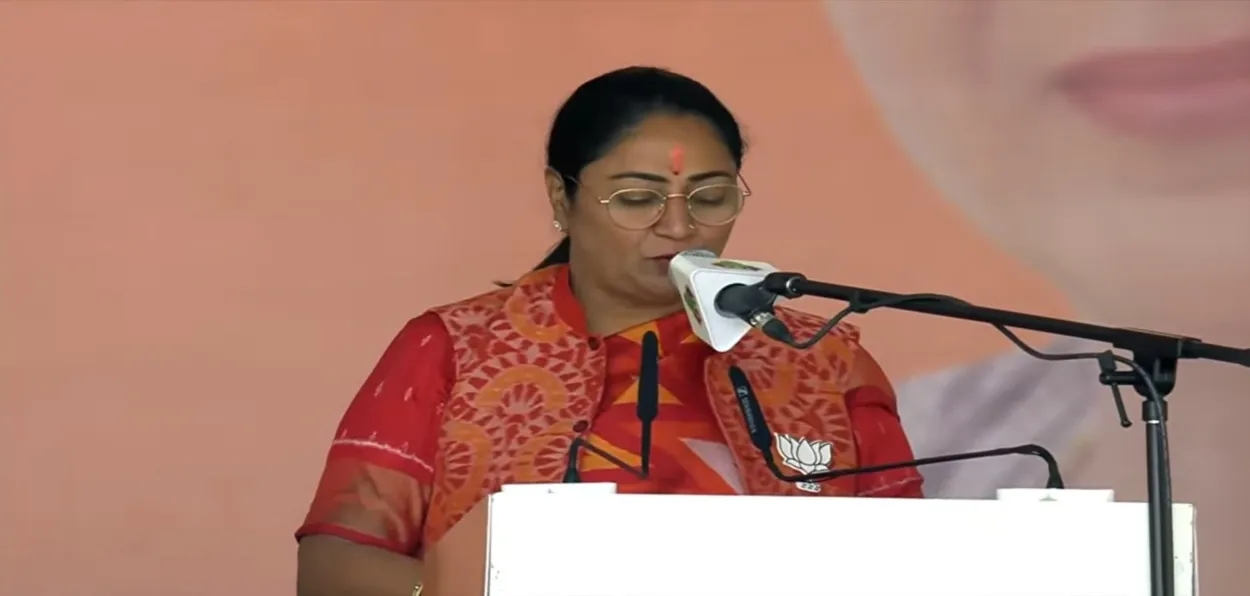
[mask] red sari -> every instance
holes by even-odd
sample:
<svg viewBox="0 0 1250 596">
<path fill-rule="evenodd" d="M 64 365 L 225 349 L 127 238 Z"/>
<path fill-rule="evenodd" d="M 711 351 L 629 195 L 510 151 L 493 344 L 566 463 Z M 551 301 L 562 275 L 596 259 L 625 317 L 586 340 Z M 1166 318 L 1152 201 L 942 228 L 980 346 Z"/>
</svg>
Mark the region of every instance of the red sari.
<svg viewBox="0 0 1250 596">
<path fill-rule="evenodd" d="M 848 477 L 822 484 L 818 493 L 773 478 L 749 440 L 725 373 L 730 365 L 745 369 L 759 398 L 771 429 L 808 447 L 808 455 L 826 453 L 831 469 L 912 460 L 912 452 L 898 418 L 893 391 L 879 367 L 858 343 L 857 331 L 848 327 L 837 330 L 811 350 L 800 352 L 752 334 L 730 353 L 718 355 L 695 338 L 682 312 L 605 338 L 587 335 L 582 313 L 570 290 L 566 267 L 554 267 L 530 274 L 515 286 L 431 311 L 413 320 L 398 334 L 349 407 L 332 442 L 322 478 L 299 536 L 327 534 L 417 557 L 475 504 L 507 482 L 559 482 L 569 444 L 576 436 L 632 466 L 638 466 L 639 425 L 634 411 L 641 338 L 648 331 L 658 334 L 660 350 L 660 411 L 653 428 L 652 471 L 645 481 L 590 450 L 583 450 L 578 466 L 583 482 L 617 482 L 619 492 L 921 497 L 922 476 L 911 469 Z M 822 323 L 814 317 L 784 310 L 781 316 L 795 331 L 805 336 Z M 787 458 L 781 447 L 773 456 L 780 464 Z"/>
</svg>

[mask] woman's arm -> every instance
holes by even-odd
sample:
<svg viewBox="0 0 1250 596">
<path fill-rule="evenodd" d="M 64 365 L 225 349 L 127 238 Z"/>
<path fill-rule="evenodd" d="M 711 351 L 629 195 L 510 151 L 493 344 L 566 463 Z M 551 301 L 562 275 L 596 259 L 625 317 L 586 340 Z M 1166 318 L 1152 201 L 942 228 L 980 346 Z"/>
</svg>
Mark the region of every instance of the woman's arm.
<svg viewBox="0 0 1250 596">
<path fill-rule="evenodd" d="M 395 338 L 344 414 L 330 447 L 322 476 L 303 526 L 295 533 L 299 543 L 297 596 L 409 596 L 422 577 L 418 553 L 432 479 L 438 426 L 445 395 L 455 373 L 447 330 L 436 316 L 428 313 L 409 322 Z"/>
<path fill-rule="evenodd" d="M 387 550 L 363 545 L 327 534 L 306 536 L 300 542 L 298 554 L 297 596 L 410 596 L 423 580 L 422 566 L 419 560 Z M 430 596 L 435 596 L 430 592 L 424 592 Z"/>
<path fill-rule="evenodd" d="M 856 340 L 850 345 L 851 365 L 851 383 L 845 397 L 857 449 L 859 466 L 870 466 L 909 461 L 915 457 L 899 417 L 896 396 L 889 380 L 877 362 Z M 889 497 L 923 497 L 923 476 L 914 468 L 899 469 L 857 476 L 856 496 Z"/>
</svg>

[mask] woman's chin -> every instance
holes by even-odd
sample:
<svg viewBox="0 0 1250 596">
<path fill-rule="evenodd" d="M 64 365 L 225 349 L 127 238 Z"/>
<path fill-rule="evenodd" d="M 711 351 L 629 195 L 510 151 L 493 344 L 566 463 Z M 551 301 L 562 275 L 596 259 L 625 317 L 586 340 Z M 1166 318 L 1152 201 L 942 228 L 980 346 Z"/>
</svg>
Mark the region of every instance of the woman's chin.
<svg viewBox="0 0 1250 596">
<path fill-rule="evenodd" d="M 648 290 L 651 301 L 658 304 L 675 304 L 680 303 L 680 296 L 675 286 L 666 279 L 664 283 L 654 284 Z"/>
</svg>

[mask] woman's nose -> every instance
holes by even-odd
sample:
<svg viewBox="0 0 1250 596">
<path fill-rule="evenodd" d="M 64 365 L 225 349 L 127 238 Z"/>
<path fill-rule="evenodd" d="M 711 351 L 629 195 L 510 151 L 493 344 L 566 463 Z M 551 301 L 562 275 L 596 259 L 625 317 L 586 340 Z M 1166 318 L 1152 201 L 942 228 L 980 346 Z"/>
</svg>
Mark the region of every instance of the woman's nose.
<svg viewBox="0 0 1250 596">
<path fill-rule="evenodd" d="M 684 197 L 678 196 L 670 196 L 666 203 L 664 212 L 661 218 L 655 225 L 656 232 L 664 236 L 674 238 L 684 238 L 692 235 L 695 229 L 695 223 L 691 217 Z"/>
</svg>

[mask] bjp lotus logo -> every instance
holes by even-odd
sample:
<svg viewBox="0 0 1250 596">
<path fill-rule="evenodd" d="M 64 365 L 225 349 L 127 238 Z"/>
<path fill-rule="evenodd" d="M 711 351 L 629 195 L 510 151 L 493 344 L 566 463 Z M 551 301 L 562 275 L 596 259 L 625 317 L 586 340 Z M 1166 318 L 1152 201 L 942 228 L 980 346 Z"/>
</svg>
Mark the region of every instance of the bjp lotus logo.
<svg viewBox="0 0 1250 596">
<path fill-rule="evenodd" d="M 704 322 L 696 300 L 689 286 L 687 286 L 683 292 L 682 297 L 684 303 L 691 317 L 694 318 L 698 325 L 703 326 Z"/>
<path fill-rule="evenodd" d="M 753 271 L 762 271 L 761 268 L 734 261 L 726 260 L 719 260 L 712 263 L 710 266 L 731 269 Z"/>
<path fill-rule="evenodd" d="M 806 475 L 820 473 L 829 471 L 832 463 L 832 443 L 824 441 L 810 441 L 804 438 L 793 437 L 779 433 L 775 433 L 778 450 L 782 457 L 782 465 Z M 801 490 L 809 492 L 818 493 L 821 489 L 819 484 L 810 482 L 797 482 L 796 486 Z"/>
</svg>

